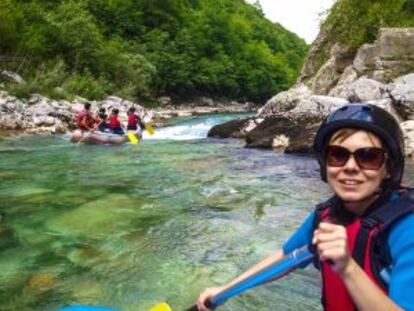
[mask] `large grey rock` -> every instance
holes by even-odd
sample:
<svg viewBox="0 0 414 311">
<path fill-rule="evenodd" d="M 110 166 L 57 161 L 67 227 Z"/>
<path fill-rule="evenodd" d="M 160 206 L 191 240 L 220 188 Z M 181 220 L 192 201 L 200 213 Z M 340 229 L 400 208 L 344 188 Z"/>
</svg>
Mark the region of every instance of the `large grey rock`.
<svg viewBox="0 0 414 311">
<path fill-rule="evenodd" d="M 357 80 L 358 76 L 357 72 L 355 70 L 352 65 L 349 65 L 344 71 L 340 77 L 335 87 L 330 90 L 328 94 L 329 96 L 338 97 L 342 97 L 342 93 L 345 88 L 350 84 Z"/>
<path fill-rule="evenodd" d="M 157 98 L 157 102 L 161 104 L 161 105 L 165 107 L 166 106 L 168 106 L 172 104 L 172 100 L 171 97 L 167 96 L 164 96 Z"/>
<path fill-rule="evenodd" d="M 335 58 L 330 58 L 319 70 L 312 80 L 311 78 L 310 84 L 312 90 L 316 94 L 328 94 L 330 90 L 334 87 L 340 78 L 340 74 L 335 67 Z"/>
<path fill-rule="evenodd" d="M 272 115 L 283 112 L 286 112 L 291 110 L 297 106 L 299 102 L 307 98 L 312 95 L 311 90 L 304 84 L 299 84 L 286 91 L 281 92 L 271 98 L 263 107 L 258 110 L 257 117 L 264 117 Z"/>
<path fill-rule="evenodd" d="M 381 82 L 389 82 L 399 76 L 410 73 L 414 67 L 414 28 L 381 28 L 376 41 L 372 44 L 365 44 L 359 49 L 355 58 L 353 65 L 358 74 L 367 76 Z"/>
<path fill-rule="evenodd" d="M 400 123 L 401 128 L 402 128 L 404 134 L 405 148 L 405 155 L 409 157 L 413 157 L 414 155 L 414 120 L 409 120 L 404 122 Z"/>
<path fill-rule="evenodd" d="M 212 107 L 215 106 L 215 103 L 213 99 L 208 97 L 201 97 L 199 100 L 199 105 L 204 106 Z"/>
<path fill-rule="evenodd" d="M 26 82 L 20 75 L 16 73 L 11 71 L 4 70 L 0 72 L 0 77 L 1 77 L 10 81 L 14 82 L 18 84 L 25 84 Z"/>
<path fill-rule="evenodd" d="M 23 102 L 15 97 L 6 95 L 6 97 L 0 97 L 0 113 L 7 114 L 15 113 L 19 114 L 23 113 L 25 108 Z"/>
<path fill-rule="evenodd" d="M 226 138 L 232 137 L 236 138 L 239 138 L 244 137 L 245 133 L 242 132 L 242 129 L 247 125 L 250 120 L 250 118 L 246 118 L 248 119 L 241 119 L 233 120 L 226 122 L 225 123 L 213 126 L 208 133 L 207 137 Z"/>
<path fill-rule="evenodd" d="M 5 130 L 22 130 L 30 126 L 30 119 L 26 118 L 24 114 L 25 106 L 23 102 L 15 97 L 10 96 L 6 93 L 2 93 L 4 97 L 0 96 L 0 129 Z"/>
<path fill-rule="evenodd" d="M 326 116 L 331 112 L 336 109 L 337 109 L 346 104 L 349 103 L 346 99 L 328 96 L 318 95 L 313 95 L 299 102 L 296 107 L 289 112 L 289 116 L 292 118 L 298 119 L 298 118 L 303 120 L 304 118 L 309 117 L 313 119 L 316 117 L 322 118 Z"/>
<path fill-rule="evenodd" d="M 311 152 L 312 148 L 312 142 L 318 126 L 320 122 L 319 118 L 312 119 L 308 117 L 307 122 L 302 122 L 298 120 L 293 120 L 286 116 L 271 116 L 267 118 L 254 129 L 246 135 L 246 147 L 255 148 L 263 148 L 268 149 L 284 147 L 286 152 L 307 153 Z"/>
<path fill-rule="evenodd" d="M 388 88 L 390 95 L 398 109 L 403 112 L 405 119 L 414 119 L 414 73 L 412 73 L 402 77 L 398 78 L 392 83 L 388 86 Z"/>
<path fill-rule="evenodd" d="M 327 95 L 332 88 L 338 83 L 342 74 L 347 67 L 352 63 L 354 54 L 344 47 L 336 43 L 331 49 L 330 53 L 330 57 L 326 63 L 322 65 L 316 73 L 307 83 L 311 88 L 314 94 L 321 95 Z"/>
<path fill-rule="evenodd" d="M 386 85 L 382 83 L 366 77 L 362 77 L 357 80 L 344 87 L 343 91 L 341 92 L 340 97 L 345 98 L 351 102 L 363 102 L 385 98 L 389 97 L 388 94 Z"/>
<path fill-rule="evenodd" d="M 300 83 L 306 83 L 311 89 L 314 94 L 322 95 L 341 96 L 344 86 L 350 82 L 356 80 L 356 77 L 364 76 L 384 83 L 388 83 L 397 77 L 412 72 L 414 68 L 414 28 L 381 28 L 375 42 L 371 44 L 364 44 L 354 53 L 337 44 L 332 45 L 328 35 L 330 29 L 325 29 L 319 34 L 317 39 L 312 45 L 298 81 Z M 330 57 L 324 64 L 320 65 L 320 57 L 328 49 L 330 49 Z"/>
<path fill-rule="evenodd" d="M 34 104 L 29 106 L 25 111 L 25 115 L 34 117 L 38 116 L 47 116 L 55 111 L 51 104 L 51 100 L 47 98 L 44 97 Z"/>
<path fill-rule="evenodd" d="M 330 50 L 333 44 L 331 40 L 328 35 L 331 29 L 328 26 L 319 32 L 316 38 L 310 47 L 305 62 L 298 79 L 298 83 L 306 83 L 310 78 L 314 77 L 320 67 L 319 55 L 323 52 L 321 51 Z"/>
<path fill-rule="evenodd" d="M 35 126 L 37 127 L 44 126 L 49 127 L 47 126 L 52 126 L 57 122 L 56 118 L 50 116 L 46 116 L 43 115 L 39 116 L 34 116 L 32 120 L 33 120 Z"/>
</svg>

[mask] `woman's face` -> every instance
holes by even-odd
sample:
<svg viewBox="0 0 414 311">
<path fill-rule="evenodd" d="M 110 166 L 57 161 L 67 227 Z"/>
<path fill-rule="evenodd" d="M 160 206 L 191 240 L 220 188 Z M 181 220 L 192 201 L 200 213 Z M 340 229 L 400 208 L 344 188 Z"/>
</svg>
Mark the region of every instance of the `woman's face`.
<svg viewBox="0 0 414 311">
<path fill-rule="evenodd" d="M 343 166 L 330 166 L 327 162 L 327 181 L 332 190 L 343 200 L 347 209 L 356 214 L 362 214 L 365 209 L 376 199 L 376 192 L 383 180 L 389 176 L 384 162 L 379 169 L 362 169 L 355 160 L 352 154 Z M 383 148 L 380 139 L 373 134 L 362 130 L 357 130 L 349 136 L 341 139 L 335 139 L 330 141 L 329 146 L 339 146 L 348 149 L 351 153 L 358 149 L 369 147 Z"/>
</svg>

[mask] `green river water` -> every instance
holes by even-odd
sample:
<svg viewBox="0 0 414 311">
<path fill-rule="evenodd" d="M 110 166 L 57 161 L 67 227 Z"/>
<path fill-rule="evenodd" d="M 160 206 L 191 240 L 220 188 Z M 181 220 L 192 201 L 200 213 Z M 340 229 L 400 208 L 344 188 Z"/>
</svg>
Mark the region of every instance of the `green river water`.
<svg viewBox="0 0 414 311">
<path fill-rule="evenodd" d="M 0 310 L 55 310 L 59 307 L 72 304 L 87 304 L 113 307 L 125 311 L 143 311 L 160 302 L 167 301 L 175 311 L 181 311 L 193 304 L 200 291 L 207 286 L 218 285 L 232 278 L 273 250 L 280 247 L 311 210 L 313 205 L 329 194 L 326 185 L 320 181 L 315 160 L 309 157 L 288 155 L 278 152 L 243 148 L 243 142 L 239 140 L 199 139 L 179 140 L 192 132 L 200 136 L 205 128 L 235 116 L 219 115 L 176 121 L 169 128 L 157 131 L 161 136 L 143 140 L 139 145 L 126 144 L 121 146 L 78 145 L 70 143 L 67 137 L 29 137 L 17 139 L 4 139 L 0 141 L 0 210 L 2 217 L 0 224 Z M 320 281 L 316 270 L 308 268 L 265 286 L 259 287 L 229 301 L 219 310 L 320 310 L 319 301 Z"/>
</svg>

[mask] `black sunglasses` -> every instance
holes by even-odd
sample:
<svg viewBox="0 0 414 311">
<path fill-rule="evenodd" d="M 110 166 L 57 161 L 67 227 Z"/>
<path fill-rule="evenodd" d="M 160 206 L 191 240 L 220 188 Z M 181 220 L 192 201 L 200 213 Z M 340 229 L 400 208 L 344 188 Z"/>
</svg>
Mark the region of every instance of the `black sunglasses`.
<svg viewBox="0 0 414 311">
<path fill-rule="evenodd" d="M 361 169 L 372 170 L 379 170 L 387 159 L 387 155 L 384 149 L 374 147 L 370 147 L 360 148 L 352 152 L 346 148 L 339 146 L 331 145 L 326 148 L 325 156 L 326 164 L 332 167 L 341 167 L 345 165 L 348 161 L 351 155 L 353 156 L 356 162 Z"/>
</svg>

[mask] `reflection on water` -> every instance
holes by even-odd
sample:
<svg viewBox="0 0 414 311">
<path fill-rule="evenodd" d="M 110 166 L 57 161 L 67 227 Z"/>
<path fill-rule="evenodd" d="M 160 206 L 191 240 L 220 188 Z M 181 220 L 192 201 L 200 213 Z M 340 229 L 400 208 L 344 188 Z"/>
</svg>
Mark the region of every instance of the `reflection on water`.
<svg viewBox="0 0 414 311">
<path fill-rule="evenodd" d="M 328 195 L 328 189 L 319 179 L 314 159 L 260 150 L 243 149 L 241 141 L 229 140 L 166 141 L 144 141 L 137 146 L 125 145 L 116 147 L 75 145 L 60 137 L 50 138 L 29 138 L 0 142 L 0 210 L 2 217 L 0 228 L 0 310 L 54 310 L 59 306 L 70 304 L 90 304 L 114 307 L 127 311 L 145 310 L 162 301 L 168 301 L 175 310 L 183 310 L 192 304 L 201 289 L 230 279 L 283 243 L 319 199 Z M 319 310 L 319 280 L 316 271 L 309 269 L 291 274 L 287 278 L 253 290 L 228 302 L 221 310 Z"/>
</svg>

